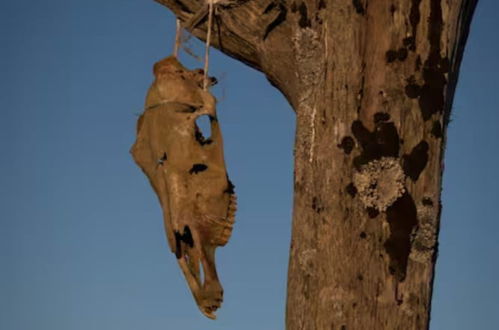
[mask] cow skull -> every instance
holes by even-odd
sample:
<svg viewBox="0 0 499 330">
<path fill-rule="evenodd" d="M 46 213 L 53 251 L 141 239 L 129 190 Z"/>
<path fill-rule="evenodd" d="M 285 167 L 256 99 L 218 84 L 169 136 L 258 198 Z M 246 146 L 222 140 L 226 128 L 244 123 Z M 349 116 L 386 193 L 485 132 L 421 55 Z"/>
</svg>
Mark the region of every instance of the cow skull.
<svg viewBox="0 0 499 330">
<path fill-rule="evenodd" d="M 155 64 L 154 68 L 155 80 L 149 90 L 146 100 L 146 110 L 139 118 L 137 128 L 137 139 L 131 150 L 134 160 L 145 173 L 149 180 L 161 203 L 168 242 L 188 283 L 197 304 L 203 314 L 212 319 L 216 318 L 215 312 L 220 306 L 223 299 L 223 289 L 218 279 L 215 262 L 215 249 L 226 244 L 230 238 L 236 210 L 236 198 L 232 184 L 228 178 L 224 161 L 222 137 L 215 110 L 216 100 L 210 93 L 202 89 L 203 77 L 202 70 L 187 70 L 173 57 L 169 57 Z M 204 137 L 196 124 L 196 119 L 203 115 L 209 116 L 212 136 Z"/>
</svg>

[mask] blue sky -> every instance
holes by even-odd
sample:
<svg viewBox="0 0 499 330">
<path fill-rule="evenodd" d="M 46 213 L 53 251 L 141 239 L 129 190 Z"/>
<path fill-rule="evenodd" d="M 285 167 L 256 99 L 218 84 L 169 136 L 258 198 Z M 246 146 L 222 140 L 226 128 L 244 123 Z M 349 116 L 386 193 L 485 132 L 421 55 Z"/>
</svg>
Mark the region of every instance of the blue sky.
<svg viewBox="0 0 499 330">
<path fill-rule="evenodd" d="M 225 301 L 216 321 L 210 321 L 199 313 L 173 256 L 167 249 L 159 204 L 145 177 L 133 162 L 128 152 L 134 140 L 136 120 L 152 77 L 152 64 L 172 51 L 174 20 L 168 11 L 151 0 L 109 1 L 52 0 L 44 2 L 2 1 L 0 5 L 0 98 L 2 106 L 0 125 L 0 281 L 0 329 L 12 330 L 165 329 L 169 330 L 252 329 L 272 330 L 283 329 L 286 279 L 291 218 L 294 115 L 284 98 L 257 72 L 217 52 L 212 52 L 211 72 L 221 81 L 214 91 L 220 100 L 218 110 L 225 139 L 226 161 L 239 198 L 237 223 L 230 243 L 216 254 L 220 275 L 225 291 Z M 499 329 L 499 239 L 498 195 L 499 131 L 498 54 L 499 4 L 493 0 L 482 0 L 478 7 L 466 51 L 449 130 L 445 164 L 442 225 L 432 315 L 432 330 Z M 183 56 L 188 65 L 197 65 L 194 60 Z"/>
</svg>

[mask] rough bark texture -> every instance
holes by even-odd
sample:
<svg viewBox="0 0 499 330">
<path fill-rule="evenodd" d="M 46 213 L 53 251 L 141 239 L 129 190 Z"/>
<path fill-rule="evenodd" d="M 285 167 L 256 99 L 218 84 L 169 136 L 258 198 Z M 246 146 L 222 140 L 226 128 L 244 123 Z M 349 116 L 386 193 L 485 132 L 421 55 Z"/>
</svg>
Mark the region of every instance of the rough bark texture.
<svg viewBox="0 0 499 330">
<path fill-rule="evenodd" d="M 286 97 L 296 112 L 297 120 L 295 148 L 295 189 L 292 238 L 289 267 L 286 324 L 288 330 L 308 329 L 426 329 L 428 325 L 441 204 L 440 196 L 446 128 L 464 45 L 476 0 L 250 0 L 219 7 L 213 45 L 227 54 L 265 73 L 269 79 Z M 169 7 L 181 20 L 187 20 L 202 5 L 199 0 L 156 0 Z M 206 34 L 206 24 L 202 23 L 193 33 L 202 39 Z"/>
</svg>

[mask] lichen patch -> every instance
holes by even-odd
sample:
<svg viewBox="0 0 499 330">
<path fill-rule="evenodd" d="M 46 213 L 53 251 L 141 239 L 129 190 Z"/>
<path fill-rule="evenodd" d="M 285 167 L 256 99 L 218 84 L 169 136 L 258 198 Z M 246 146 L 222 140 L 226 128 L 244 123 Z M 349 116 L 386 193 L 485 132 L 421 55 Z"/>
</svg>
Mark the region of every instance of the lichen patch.
<svg viewBox="0 0 499 330">
<path fill-rule="evenodd" d="M 437 243 L 437 227 L 436 223 L 438 215 L 438 209 L 431 203 L 427 203 L 430 198 L 426 198 L 417 206 L 417 210 L 419 222 L 418 226 L 416 227 L 412 236 L 412 248 L 410 256 L 411 259 L 417 262 L 425 263 L 432 259 L 434 255 Z"/>
<path fill-rule="evenodd" d="M 295 35 L 292 38 L 293 46 L 295 53 L 296 60 L 299 65 L 297 66 L 298 70 L 298 75 L 301 80 L 301 84 L 306 87 L 310 87 L 316 84 L 319 80 L 320 76 L 323 72 L 324 63 L 319 60 L 323 54 L 323 48 L 317 31 L 309 27 L 305 27 L 297 30 Z"/>
<path fill-rule="evenodd" d="M 355 173 L 354 178 L 354 184 L 360 199 L 366 208 L 373 208 L 381 212 L 383 212 L 399 198 L 405 191 L 405 175 L 397 159 L 392 157 L 382 157 L 381 159 L 372 161 L 362 166 L 359 172 Z"/>
</svg>

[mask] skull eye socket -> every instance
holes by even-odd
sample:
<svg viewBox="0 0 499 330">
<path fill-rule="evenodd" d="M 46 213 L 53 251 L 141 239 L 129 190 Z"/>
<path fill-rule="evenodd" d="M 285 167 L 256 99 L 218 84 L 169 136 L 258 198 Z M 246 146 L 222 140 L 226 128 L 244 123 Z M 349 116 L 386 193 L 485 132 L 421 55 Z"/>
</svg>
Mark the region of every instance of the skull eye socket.
<svg viewBox="0 0 499 330">
<path fill-rule="evenodd" d="M 195 132 L 194 132 L 196 140 L 198 141 L 200 145 L 208 145 L 212 143 L 213 142 L 211 138 L 211 123 L 210 116 L 208 115 L 201 115 L 196 119 L 195 124 Z"/>
</svg>

